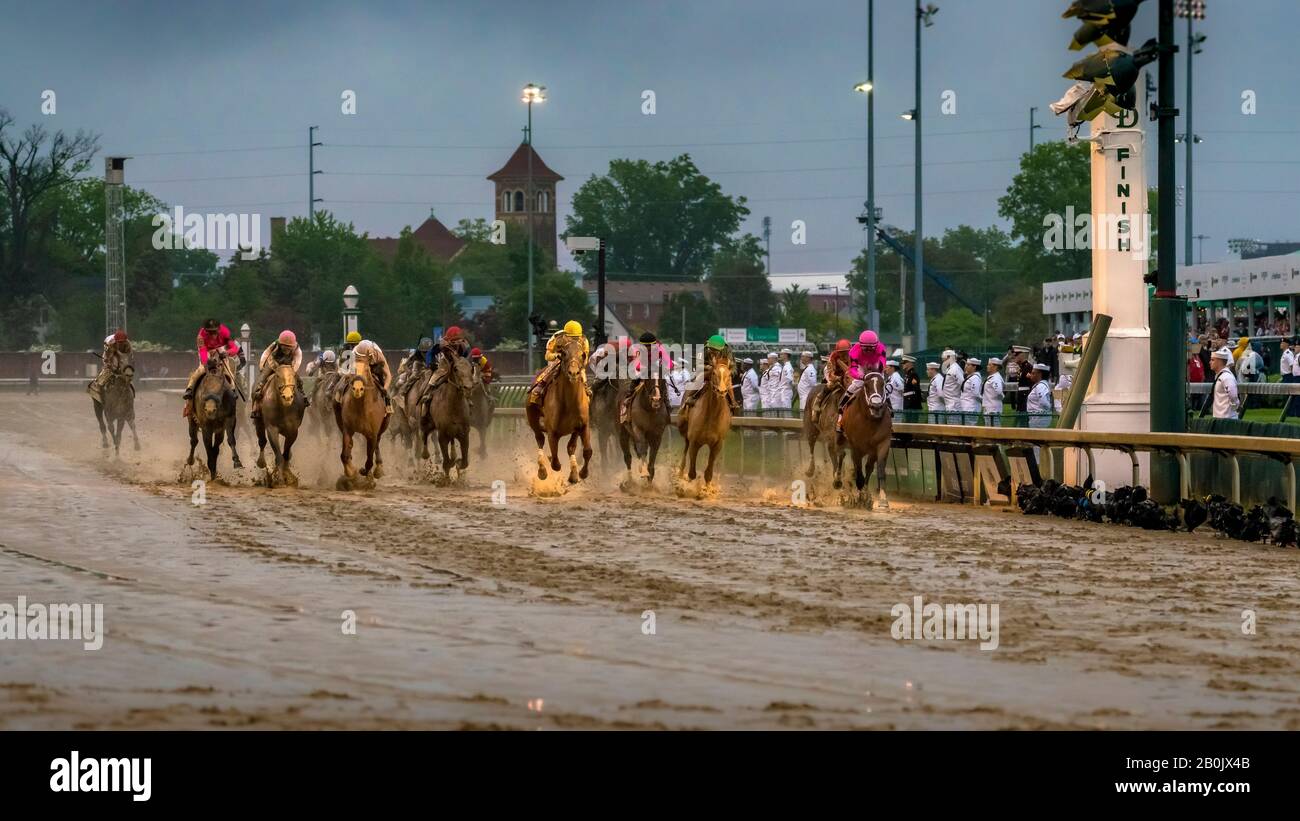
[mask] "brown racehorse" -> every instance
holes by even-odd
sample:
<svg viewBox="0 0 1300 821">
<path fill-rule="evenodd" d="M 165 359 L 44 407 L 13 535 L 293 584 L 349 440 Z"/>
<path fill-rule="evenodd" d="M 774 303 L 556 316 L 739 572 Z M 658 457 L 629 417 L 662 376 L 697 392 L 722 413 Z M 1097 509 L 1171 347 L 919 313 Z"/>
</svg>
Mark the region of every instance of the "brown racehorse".
<svg viewBox="0 0 1300 821">
<path fill-rule="evenodd" d="M 815 472 L 815 462 L 816 444 L 820 441 L 824 443 L 828 459 L 832 469 L 836 488 L 841 487 L 840 472 L 844 452 L 835 433 L 835 421 L 838 411 L 838 405 L 844 389 L 842 384 L 837 383 L 828 390 L 824 382 L 814 387 L 803 410 L 803 433 L 809 447 L 809 462 L 805 475 L 811 478 Z M 825 395 L 819 411 L 814 419 L 813 409 L 818 397 Z"/>
<path fill-rule="evenodd" d="M 479 431 L 479 459 L 486 459 L 487 455 L 486 436 L 494 415 L 496 404 L 488 386 L 482 379 L 481 369 L 476 364 L 473 369 L 473 386 L 470 397 L 471 427 Z"/>
<path fill-rule="evenodd" d="M 394 410 L 392 427 L 396 436 L 402 440 L 409 453 L 413 463 L 419 458 L 420 448 L 421 409 L 419 400 L 432 374 L 428 368 L 421 364 L 418 372 L 410 374 L 400 390 L 393 395 Z"/>
<path fill-rule="evenodd" d="M 115 455 L 120 454 L 120 443 L 124 424 L 130 426 L 136 451 L 141 450 L 135 424 L 133 379 L 134 371 L 133 365 L 128 363 L 119 371 L 109 377 L 101 392 L 102 401 L 92 396 L 93 406 L 101 432 L 102 448 L 107 449 L 109 445 L 109 435 L 111 434 Z"/>
<path fill-rule="evenodd" d="M 704 473 L 705 482 L 710 485 L 713 481 L 713 471 L 730 429 L 732 417 L 728 394 L 732 391 L 730 364 L 724 360 L 712 363 L 709 383 L 699 388 L 700 393 L 688 411 L 679 412 L 678 428 L 685 442 L 679 473 L 686 472 L 690 481 L 696 478 L 696 459 L 700 448 L 707 445 L 709 449 L 709 457 Z"/>
<path fill-rule="evenodd" d="M 559 367 L 547 390 L 541 403 L 530 402 L 526 409 L 527 422 L 534 433 L 538 449 L 538 479 L 547 479 L 545 446 L 549 440 L 551 469 L 558 472 L 561 467 L 558 455 L 559 439 L 569 435 L 567 447 L 570 463 L 569 483 L 576 483 L 589 475 L 589 464 L 593 451 L 590 438 L 589 419 L 589 402 L 583 377 L 585 365 L 582 338 L 563 336 L 558 343 Z M 583 445 L 583 464 L 578 471 L 575 453 L 579 437 Z"/>
<path fill-rule="evenodd" d="M 345 389 L 339 402 L 334 403 L 335 420 L 342 437 L 341 460 L 345 474 L 337 482 L 338 489 L 350 489 L 356 485 L 358 472 L 351 462 L 355 434 L 360 434 L 366 439 L 367 459 L 359 474 L 371 480 L 381 478 L 383 473 L 380 443 L 389 421 L 384 400 L 367 362 L 358 359 L 354 364 L 354 373 L 339 375 Z"/>
<path fill-rule="evenodd" d="M 327 370 L 317 369 L 311 392 L 311 404 L 307 411 L 307 416 L 311 421 L 311 426 L 322 440 L 328 441 L 332 433 L 336 428 L 333 409 L 334 404 L 333 397 L 339 373 L 334 369 Z"/>
<path fill-rule="evenodd" d="M 849 448 L 853 464 L 855 485 L 861 499 L 869 510 L 873 506 L 869 492 L 863 493 L 874 470 L 876 475 L 879 499 L 883 508 L 888 508 L 888 500 L 885 491 L 885 469 L 892 438 L 892 414 L 885 397 L 886 383 L 884 375 L 877 372 L 868 372 L 864 377 L 863 387 L 844 410 L 842 423 L 843 435 Z M 835 487 L 840 487 L 837 470 Z"/>
<path fill-rule="evenodd" d="M 265 469 L 264 449 L 269 440 L 276 462 L 275 470 L 267 473 L 267 487 L 274 487 L 277 478 L 286 485 L 297 486 L 298 480 L 290 466 L 292 448 L 298 436 L 307 405 L 305 393 L 298 389 L 296 372 L 292 365 L 282 364 L 277 367 L 275 373 L 264 387 L 260 403 L 261 413 L 254 421 L 259 445 L 257 467 Z"/>
<path fill-rule="evenodd" d="M 627 381 L 613 378 L 605 378 L 595 379 L 589 372 L 589 378 L 594 381 L 590 409 L 590 417 L 591 425 L 596 434 L 597 446 L 600 451 L 602 464 L 609 458 L 611 445 L 618 435 L 621 427 L 618 420 L 619 407 Z"/>
<path fill-rule="evenodd" d="M 429 459 L 428 436 L 436 428 L 442 460 L 443 477 L 451 479 L 450 469 L 454 462 L 460 473 L 468 467 L 468 454 L 470 423 L 469 395 L 473 389 L 473 371 L 471 363 L 451 350 L 445 350 L 442 355 L 449 361 L 449 370 L 446 379 L 434 389 L 428 404 L 428 412 L 419 420 L 423 459 Z M 454 441 L 459 449 L 459 461 L 455 459 L 450 445 Z"/>
<path fill-rule="evenodd" d="M 633 447 L 638 458 L 645 461 L 648 481 L 653 482 L 657 455 L 664 432 L 670 423 L 667 392 L 670 388 L 667 380 L 657 379 L 652 381 L 642 380 L 633 383 L 631 389 L 636 391 L 628 411 L 627 422 L 619 426 L 619 441 L 625 466 L 630 472 Z M 658 398 L 654 397 L 656 384 L 659 390 Z"/>
<path fill-rule="evenodd" d="M 240 470 L 242 466 L 235 445 L 237 394 L 230 380 L 231 374 L 223 351 L 218 350 L 209 353 L 206 371 L 194 388 L 191 411 L 188 417 L 190 440 L 190 450 L 186 463 L 186 467 L 194 465 L 194 453 L 201 430 L 206 453 L 208 473 L 211 480 L 217 480 L 217 463 L 223 439 L 228 437 L 230 441 L 233 467 Z"/>
</svg>

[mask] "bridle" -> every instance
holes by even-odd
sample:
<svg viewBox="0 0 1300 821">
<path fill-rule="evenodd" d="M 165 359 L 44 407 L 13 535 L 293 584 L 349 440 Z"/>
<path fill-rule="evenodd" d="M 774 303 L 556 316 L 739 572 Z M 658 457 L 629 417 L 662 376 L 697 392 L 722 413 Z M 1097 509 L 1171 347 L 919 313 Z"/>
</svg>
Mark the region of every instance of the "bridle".
<svg viewBox="0 0 1300 821">
<path fill-rule="evenodd" d="M 863 377 L 863 388 L 861 394 L 868 407 L 870 414 L 874 417 L 878 418 L 882 416 L 886 404 L 884 392 L 885 380 L 883 374 L 873 371 L 866 373 Z"/>
</svg>

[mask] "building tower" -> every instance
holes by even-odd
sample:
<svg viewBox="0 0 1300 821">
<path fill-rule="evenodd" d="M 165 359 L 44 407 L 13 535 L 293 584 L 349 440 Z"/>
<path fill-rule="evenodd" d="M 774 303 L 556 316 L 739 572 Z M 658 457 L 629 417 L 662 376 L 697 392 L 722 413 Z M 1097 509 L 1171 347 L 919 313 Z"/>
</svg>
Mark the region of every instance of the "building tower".
<svg viewBox="0 0 1300 821">
<path fill-rule="evenodd" d="M 532 189 L 534 193 L 532 208 L 533 239 L 535 247 L 545 251 L 553 263 L 556 258 L 557 246 L 556 199 L 555 193 L 556 183 L 565 179 L 545 164 L 529 143 L 525 140 L 502 167 L 486 178 L 495 184 L 495 219 L 504 221 L 508 240 L 512 236 L 527 236 L 530 209 L 526 193 L 529 187 L 529 154 L 532 153 Z"/>
</svg>

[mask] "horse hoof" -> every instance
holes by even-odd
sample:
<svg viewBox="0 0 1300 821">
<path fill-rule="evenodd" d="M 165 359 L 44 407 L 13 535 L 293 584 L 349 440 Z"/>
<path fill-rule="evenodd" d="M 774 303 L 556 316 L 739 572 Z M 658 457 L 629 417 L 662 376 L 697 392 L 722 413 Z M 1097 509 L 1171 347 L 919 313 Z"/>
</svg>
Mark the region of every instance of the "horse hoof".
<svg viewBox="0 0 1300 821">
<path fill-rule="evenodd" d="M 376 479 L 381 478 L 384 474 L 383 470 L 382 465 L 376 465 L 372 472 L 372 477 Z"/>
<path fill-rule="evenodd" d="M 351 489 L 351 481 L 345 476 L 339 478 L 336 482 L 336 489 L 342 491 L 346 491 Z"/>
<path fill-rule="evenodd" d="M 842 488 L 842 480 L 836 478 L 833 482 L 833 488 L 838 490 Z"/>
<path fill-rule="evenodd" d="M 259 456 L 255 464 L 257 468 L 261 469 L 265 469 L 267 466 L 264 457 Z"/>
<path fill-rule="evenodd" d="M 243 466 L 239 459 L 236 457 L 232 460 L 234 469 L 238 470 L 243 468 Z"/>
<path fill-rule="evenodd" d="M 537 472 L 537 476 L 538 480 L 545 480 L 548 476 L 546 468 L 543 466 L 539 465 Z"/>
</svg>

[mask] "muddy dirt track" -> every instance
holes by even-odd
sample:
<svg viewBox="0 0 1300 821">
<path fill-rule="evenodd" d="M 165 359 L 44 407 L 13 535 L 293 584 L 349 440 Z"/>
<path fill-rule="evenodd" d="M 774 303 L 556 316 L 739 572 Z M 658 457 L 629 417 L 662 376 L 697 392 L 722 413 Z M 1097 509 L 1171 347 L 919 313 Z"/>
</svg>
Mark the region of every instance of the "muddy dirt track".
<svg viewBox="0 0 1300 821">
<path fill-rule="evenodd" d="M 787 487 L 724 481 L 717 498 L 678 498 L 664 469 L 652 491 L 624 492 L 612 467 L 559 497 L 537 495 L 531 443 L 501 446 L 450 487 L 435 487 L 387 445 L 388 474 L 373 491 L 337 492 L 337 438 L 324 447 L 308 435 L 297 453 L 299 489 L 253 487 L 250 469 L 208 486 L 202 506 L 177 478 L 188 444 L 176 396 L 142 392 L 137 406 L 144 449 L 105 457 L 86 396 L 66 390 L 33 397 L 0 392 L 0 602 L 102 602 L 107 637 L 97 652 L 72 641 L 0 641 L 0 728 L 1300 728 L 1300 551 L 1226 541 L 1207 534 L 1170 534 L 897 500 L 889 511 L 793 506 Z M 982 652 L 977 641 L 894 641 L 890 608 L 919 595 L 927 602 L 999 604 L 999 647 Z M 1242 635 L 1244 609 L 1256 611 L 1257 633 Z M 356 635 L 344 634 L 344 610 L 356 613 Z M 241 439 L 240 454 L 251 468 L 255 443 Z"/>
</svg>

